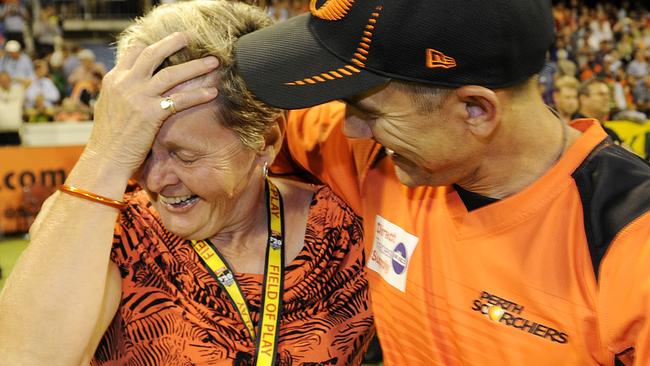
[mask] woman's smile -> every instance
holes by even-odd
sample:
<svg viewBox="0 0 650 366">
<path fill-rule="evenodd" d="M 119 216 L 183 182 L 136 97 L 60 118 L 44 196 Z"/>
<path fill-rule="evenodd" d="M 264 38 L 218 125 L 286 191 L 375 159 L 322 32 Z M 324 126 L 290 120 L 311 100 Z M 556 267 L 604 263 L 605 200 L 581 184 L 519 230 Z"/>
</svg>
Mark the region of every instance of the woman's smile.
<svg viewBox="0 0 650 366">
<path fill-rule="evenodd" d="M 192 208 L 199 201 L 199 197 L 196 195 L 189 195 L 181 196 L 169 197 L 159 194 L 158 197 L 160 202 L 168 211 L 175 212 L 185 212 Z"/>
</svg>

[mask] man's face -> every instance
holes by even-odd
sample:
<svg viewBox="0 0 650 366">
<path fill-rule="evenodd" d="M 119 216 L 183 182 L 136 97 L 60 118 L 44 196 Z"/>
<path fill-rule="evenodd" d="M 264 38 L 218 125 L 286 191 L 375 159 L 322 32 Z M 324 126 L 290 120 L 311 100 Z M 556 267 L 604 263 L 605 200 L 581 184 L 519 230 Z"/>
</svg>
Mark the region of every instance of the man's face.
<svg viewBox="0 0 650 366">
<path fill-rule="evenodd" d="M 37 76 L 37 77 L 42 78 L 47 76 L 49 72 L 49 69 L 47 63 L 41 63 L 36 65 L 35 72 Z"/>
<path fill-rule="evenodd" d="M 84 68 L 85 68 L 88 70 L 92 70 L 94 65 L 94 60 L 93 60 L 89 58 L 84 58 L 80 60 L 82 61 L 81 62 Z"/>
<path fill-rule="evenodd" d="M 554 99 L 557 108 L 559 112 L 566 115 L 570 115 L 574 113 L 578 110 L 579 105 L 578 100 L 578 91 L 574 88 L 567 87 L 562 87 L 559 91 L 554 92 Z"/>
<path fill-rule="evenodd" d="M 581 96 L 580 100 L 581 106 L 581 110 L 588 113 L 587 117 L 595 117 L 608 114 L 610 110 L 610 102 L 611 100 L 609 88 L 605 83 L 593 83 L 588 87 L 589 94 Z"/>
<path fill-rule="evenodd" d="M 447 185 L 460 182 L 467 178 L 477 168 L 470 163 L 477 160 L 471 157 L 479 151 L 473 143 L 474 139 L 462 121 L 448 119 L 454 108 L 458 108 L 458 104 L 449 102 L 450 99 L 456 100 L 455 95 L 445 97 L 439 107 L 430 112 L 423 111 L 413 100 L 410 94 L 400 88 L 390 85 L 372 94 L 348 100 L 344 132 L 349 138 L 370 138 L 384 146 L 387 153 L 394 163 L 397 177 L 404 184 L 410 187 L 427 185 L 432 186 Z"/>
</svg>

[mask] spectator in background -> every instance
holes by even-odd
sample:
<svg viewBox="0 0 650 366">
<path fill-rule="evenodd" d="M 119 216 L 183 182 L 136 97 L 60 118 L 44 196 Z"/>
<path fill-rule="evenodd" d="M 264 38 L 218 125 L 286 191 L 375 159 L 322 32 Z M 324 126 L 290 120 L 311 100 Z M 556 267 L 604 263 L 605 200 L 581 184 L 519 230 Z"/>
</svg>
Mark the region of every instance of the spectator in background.
<svg viewBox="0 0 650 366">
<path fill-rule="evenodd" d="M 267 12 L 271 17 L 277 21 L 282 21 L 288 19 L 290 16 L 290 12 L 289 5 L 287 0 L 272 0 L 268 7 Z"/>
<path fill-rule="evenodd" d="M 59 51 L 55 51 L 55 52 L 51 54 L 49 58 L 50 72 L 50 76 L 52 81 L 59 91 L 60 95 L 66 95 L 68 91 L 67 80 L 64 74 L 63 67 L 63 63 L 64 59 L 63 52 Z"/>
<path fill-rule="evenodd" d="M 582 83 L 578 89 L 579 105 L 579 110 L 572 117 L 572 119 L 583 118 L 595 118 L 600 122 L 606 132 L 619 145 L 622 141 L 618 135 L 614 131 L 609 128 L 604 126 L 603 123 L 608 120 L 611 107 L 611 95 L 609 87 L 602 79 L 597 78 L 593 78 Z"/>
<path fill-rule="evenodd" d="M 308 2 L 303 0 L 291 0 L 291 15 L 293 16 L 308 12 L 309 11 Z"/>
<path fill-rule="evenodd" d="M 45 107 L 51 107 L 57 103 L 60 99 L 60 95 L 59 91 L 49 76 L 49 69 L 47 61 L 43 60 L 38 60 L 34 62 L 35 68 L 35 79 L 31 84 L 26 92 L 25 108 L 33 108 L 38 97 L 42 97 Z"/>
<path fill-rule="evenodd" d="M 59 122 L 68 121 L 87 121 L 91 120 L 91 115 L 87 108 L 82 107 L 75 99 L 69 97 L 63 99 L 60 111 L 54 116 L 54 120 Z"/>
<path fill-rule="evenodd" d="M 625 70 L 621 67 L 612 73 L 613 75 L 612 88 L 613 100 L 616 111 L 623 111 L 635 109 L 633 94 L 632 89 L 635 84 L 635 78 L 626 74 Z M 629 80 L 633 82 L 630 84 Z"/>
<path fill-rule="evenodd" d="M 20 43 L 15 40 L 11 40 L 6 43 L 4 48 L 5 53 L 0 60 L 0 71 L 6 71 L 11 77 L 13 82 L 19 82 L 23 84 L 24 88 L 27 88 L 35 76 L 32 60 L 26 54 L 21 51 L 22 48 Z"/>
<path fill-rule="evenodd" d="M 97 99 L 99 95 L 103 74 L 97 72 L 93 72 L 90 78 L 82 80 L 76 83 L 70 96 L 73 99 L 80 105 L 84 107 L 88 107 L 92 111 L 94 107 L 94 104 Z"/>
<path fill-rule="evenodd" d="M 644 78 L 648 73 L 648 66 L 644 52 L 641 50 L 637 50 L 634 57 L 634 60 L 629 63 L 627 67 L 627 73 L 633 76 L 638 79 Z"/>
<path fill-rule="evenodd" d="M 20 42 L 20 44 L 25 44 L 24 39 L 24 32 L 28 18 L 28 12 L 24 5 L 22 5 L 20 0 L 3 0 L 4 4 L 0 12 L 0 17 L 3 21 L 4 29 L 4 35 L 6 40 L 14 40 Z"/>
<path fill-rule="evenodd" d="M 552 97 L 554 80 L 554 76 L 558 71 L 558 67 L 557 63 L 550 58 L 550 54 L 547 54 L 547 57 L 545 65 L 539 73 L 538 83 L 538 87 L 543 99 L 547 105 L 552 105 Z"/>
<path fill-rule="evenodd" d="M 633 38 L 632 38 L 630 33 L 624 33 L 618 43 L 616 47 L 620 54 L 622 59 L 628 62 L 632 59 L 632 57 L 634 50 Z"/>
<path fill-rule="evenodd" d="M 25 94 L 23 85 L 19 83 L 13 83 L 10 75 L 4 71 L 0 71 L 0 145 L 20 145 L 20 140 L 18 132 L 22 122 L 23 103 Z"/>
<path fill-rule="evenodd" d="M 81 64 L 78 54 L 80 50 L 78 45 L 74 43 L 70 42 L 64 42 L 62 47 L 63 59 L 62 69 L 66 80 L 67 81 L 72 74 Z M 68 87 L 71 88 L 70 84 Z M 71 90 L 69 88 L 68 92 Z"/>
<path fill-rule="evenodd" d="M 567 49 L 560 49 L 556 52 L 557 60 L 557 68 L 558 76 L 566 76 L 575 77 L 577 70 L 577 66 L 574 62 L 569 59 L 569 55 Z"/>
<path fill-rule="evenodd" d="M 556 110 L 563 121 L 569 122 L 572 118 L 572 117 L 578 110 L 579 105 L 578 100 L 578 90 L 580 83 L 575 77 L 569 76 L 562 76 L 555 83 L 553 94 L 553 98 Z"/>
<path fill-rule="evenodd" d="M 646 114 L 650 113 L 650 75 L 646 75 L 643 79 L 639 80 L 633 90 L 634 99 L 638 110 Z"/>
<path fill-rule="evenodd" d="M 53 106 L 47 106 L 43 95 L 38 95 L 32 107 L 26 108 L 25 112 L 26 120 L 30 123 L 48 122 L 53 121 L 54 116 L 55 112 Z"/>
<path fill-rule="evenodd" d="M 55 51 L 55 44 L 61 42 L 61 38 L 63 33 L 53 4 L 49 4 L 42 9 L 39 16 L 35 21 L 33 25 L 33 34 L 35 42 L 36 58 L 44 58 Z"/>
<path fill-rule="evenodd" d="M 76 83 L 85 80 L 92 80 L 98 72 L 102 77 L 106 72 L 106 67 L 101 63 L 95 61 L 95 56 L 94 52 L 88 49 L 84 49 L 78 52 L 78 57 L 81 63 L 72 73 L 68 78 L 68 84 L 74 88 Z"/>
</svg>

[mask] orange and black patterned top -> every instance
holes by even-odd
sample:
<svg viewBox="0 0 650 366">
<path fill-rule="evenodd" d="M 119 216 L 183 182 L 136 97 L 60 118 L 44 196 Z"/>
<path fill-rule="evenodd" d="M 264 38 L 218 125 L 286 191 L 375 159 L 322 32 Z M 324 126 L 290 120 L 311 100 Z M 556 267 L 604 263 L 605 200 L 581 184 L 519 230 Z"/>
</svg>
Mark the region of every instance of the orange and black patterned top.
<svg viewBox="0 0 650 366">
<path fill-rule="evenodd" d="M 115 233 L 112 259 L 119 267 L 122 278 L 122 297 L 119 309 L 98 347 L 91 365 L 135 365 L 139 366 L 182 365 L 252 365 L 255 345 L 227 294 L 209 273 L 189 242 L 164 229 L 143 190 L 128 196 L 129 206 L 120 217 Z M 344 202 L 327 187 L 321 187 L 314 194 L 308 216 L 304 246 L 298 256 L 285 267 L 285 285 L 278 346 L 278 365 L 359 365 L 374 330 L 365 276 L 361 221 Z M 246 298 L 253 322 L 257 324 L 259 319 L 263 275 L 237 274 L 236 278 Z"/>
</svg>

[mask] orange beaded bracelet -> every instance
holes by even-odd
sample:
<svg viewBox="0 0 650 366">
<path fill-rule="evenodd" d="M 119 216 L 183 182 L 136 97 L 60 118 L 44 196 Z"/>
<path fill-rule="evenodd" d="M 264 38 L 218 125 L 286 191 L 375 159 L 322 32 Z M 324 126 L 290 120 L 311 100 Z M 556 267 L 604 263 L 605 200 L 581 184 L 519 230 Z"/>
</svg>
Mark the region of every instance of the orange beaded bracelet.
<svg viewBox="0 0 650 366">
<path fill-rule="evenodd" d="M 105 197 L 98 195 L 97 194 L 64 184 L 57 188 L 61 191 L 65 193 L 85 199 L 116 208 L 121 210 L 127 207 L 126 203 L 122 201 L 115 200 Z"/>
</svg>

